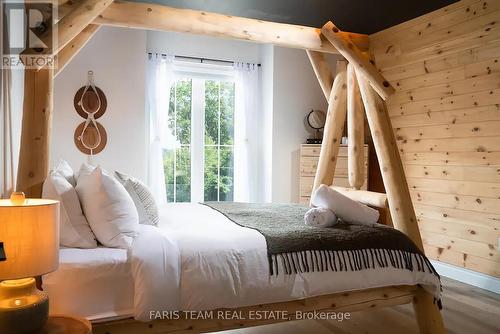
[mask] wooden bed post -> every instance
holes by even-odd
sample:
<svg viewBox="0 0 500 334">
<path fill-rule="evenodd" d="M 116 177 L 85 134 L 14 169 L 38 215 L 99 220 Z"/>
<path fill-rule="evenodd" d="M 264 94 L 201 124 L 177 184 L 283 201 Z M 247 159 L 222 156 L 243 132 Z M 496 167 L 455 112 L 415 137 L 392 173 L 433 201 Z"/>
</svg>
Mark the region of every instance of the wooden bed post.
<svg viewBox="0 0 500 334">
<path fill-rule="evenodd" d="M 357 72 L 359 85 L 369 125 L 382 174 L 383 180 L 386 190 L 393 223 L 396 228 L 406 234 L 423 252 L 423 246 L 416 218 L 402 164 L 399 154 L 394 134 L 385 103 L 373 89 L 365 78 Z"/>
<path fill-rule="evenodd" d="M 329 99 L 329 103 L 320 153 L 318 164 L 313 187 L 313 192 L 322 184 L 332 185 L 333 181 L 340 143 L 343 132 L 346 115 L 347 92 L 346 75 L 347 62 L 338 60 L 337 65 L 335 78 Z"/>
<path fill-rule="evenodd" d="M 44 68 L 38 71 L 31 69 L 25 69 L 24 96 L 21 140 L 18 169 L 17 186 L 17 191 L 24 191 L 28 197 L 40 197 L 42 192 L 42 186 L 49 170 L 49 159 L 51 128 L 51 124 L 53 101 L 53 70 Z"/>
<path fill-rule="evenodd" d="M 349 183 L 352 188 L 359 189 L 364 185 L 364 172 L 365 168 L 364 153 L 364 111 L 356 75 L 354 65 L 349 62 L 347 69 L 347 115 L 348 137 L 348 173 Z"/>
<path fill-rule="evenodd" d="M 366 112 L 384 183 L 386 189 L 390 212 L 395 228 L 401 231 L 411 238 L 418 247 L 423 251 L 423 245 L 403 168 L 392 127 L 385 103 L 362 75 L 358 72 L 359 85 Z M 413 304 L 421 334 L 439 334 L 446 333 L 441 313 L 431 295 L 422 289 L 414 297 Z"/>
<path fill-rule="evenodd" d="M 420 334 L 445 334 L 446 331 L 443 320 L 442 315 L 437 305 L 433 300 L 433 296 L 431 295 L 421 288 L 416 292 L 412 302 L 420 332 Z"/>
<path fill-rule="evenodd" d="M 17 181 L 17 191 L 23 191 L 30 197 L 40 197 L 42 192 L 42 185 L 49 171 L 51 123 L 53 104 L 53 85 L 54 69 L 42 68 L 40 69 L 25 69 L 24 95 L 22 128 Z M 53 29 L 57 29 L 58 40 L 53 49 L 54 54 L 61 50 L 59 57 L 64 66 L 95 32 L 98 27 L 89 24 L 104 10 L 111 4 L 113 0 L 83 0 L 71 11 L 44 33 L 42 40 L 50 38 Z M 27 49 L 22 53 L 46 54 L 47 50 L 40 52 Z M 62 48 L 71 42 L 75 43 L 65 50 Z M 88 26 L 87 32 L 80 33 Z"/>
<path fill-rule="evenodd" d="M 334 80 L 331 70 L 330 66 L 326 60 L 324 54 L 320 52 L 311 50 L 306 50 L 308 56 L 312 66 L 321 88 L 328 102 L 330 95 Z"/>
</svg>

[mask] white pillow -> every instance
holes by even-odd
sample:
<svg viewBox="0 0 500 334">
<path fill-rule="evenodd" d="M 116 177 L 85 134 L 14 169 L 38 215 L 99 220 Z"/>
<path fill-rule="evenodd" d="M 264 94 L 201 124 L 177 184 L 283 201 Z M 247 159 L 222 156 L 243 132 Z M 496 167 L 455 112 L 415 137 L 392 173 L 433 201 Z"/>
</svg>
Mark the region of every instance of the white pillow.
<svg viewBox="0 0 500 334">
<path fill-rule="evenodd" d="M 81 169 L 78 177 L 76 189 L 81 201 L 83 210 L 91 227 L 99 242 L 108 247 L 125 248 L 129 248 L 132 244 L 134 238 L 137 234 L 139 229 L 139 221 L 138 214 L 132 199 L 123 186 L 116 180 L 99 167 L 96 167 L 92 172 L 88 173 L 92 167 L 84 164 Z"/>
<path fill-rule="evenodd" d="M 62 159 L 60 159 L 58 164 L 56 168 L 52 171 L 50 172 L 56 172 L 63 176 L 74 188 L 76 185 L 76 180 L 74 176 L 74 172 L 68 162 Z"/>
<path fill-rule="evenodd" d="M 115 171 L 115 177 L 125 188 L 133 200 L 139 215 L 139 224 L 141 224 L 157 226 L 159 221 L 159 211 L 153 195 L 146 185 L 145 185 L 139 180 L 125 174 Z"/>
<path fill-rule="evenodd" d="M 43 185 L 42 197 L 60 201 L 60 245 L 67 247 L 80 248 L 96 248 L 97 244 L 95 236 L 91 230 L 87 220 L 83 214 L 77 192 L 64 175 L 54 171 L 49 174 Z"/>
</svg>

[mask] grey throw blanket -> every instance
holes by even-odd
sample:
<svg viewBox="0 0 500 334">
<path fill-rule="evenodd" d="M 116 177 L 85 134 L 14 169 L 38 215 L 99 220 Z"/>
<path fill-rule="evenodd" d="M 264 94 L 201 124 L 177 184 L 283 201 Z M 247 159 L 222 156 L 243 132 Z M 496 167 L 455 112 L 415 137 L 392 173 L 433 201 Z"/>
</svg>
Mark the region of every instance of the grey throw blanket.
<svg viewBox="0 0 500 334">
<path fill-rule="evenodd" d="M 256 230 L 264 236 L 266 241 L 271 275 L 278 275 L 281 269 L 286 274 L 320 271 L 355 271 L 379 267 L 385 268 L 391 266 L 395 268 L 411 270 L 426 271 L 439 276 L 427 258 L 406 235 L 395 229 L 382 225 L 370 226 L 342 223 L 330 228 L 321 228 L 304 225 L 304 215 L 309 208 L 302 205 L 294 204 L 260 204 L 225 202 L 208 202 L 203 204 L 221 213 L 238 225 Z"/>
</svg>

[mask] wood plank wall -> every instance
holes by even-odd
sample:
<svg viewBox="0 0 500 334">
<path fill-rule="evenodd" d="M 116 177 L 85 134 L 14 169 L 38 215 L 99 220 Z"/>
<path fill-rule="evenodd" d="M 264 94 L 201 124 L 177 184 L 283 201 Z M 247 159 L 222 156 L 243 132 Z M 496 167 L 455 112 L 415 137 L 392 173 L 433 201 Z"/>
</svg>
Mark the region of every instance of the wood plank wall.
<svg viewBox="0 0 500 334">
<path fill-rule="evenodd" d="M 377 66 L 398 92 L 388 100 L 388 106 L 410 188 L 427 254 L 435 259 L 500 278 L 500 253 L 498 249 L 500 234 L 500 0 L 463 0 L 444 8 L 380 32 L 371 36 L 372 50 Z"/>
</svg>

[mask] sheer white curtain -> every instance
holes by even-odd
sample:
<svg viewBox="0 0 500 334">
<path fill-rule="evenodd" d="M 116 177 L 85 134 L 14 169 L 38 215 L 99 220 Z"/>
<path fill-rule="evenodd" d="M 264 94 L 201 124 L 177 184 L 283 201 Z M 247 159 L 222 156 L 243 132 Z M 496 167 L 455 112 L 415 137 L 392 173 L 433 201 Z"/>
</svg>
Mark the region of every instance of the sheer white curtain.
<svg viewBox="0 0 500 334">
<path fill-rule="evenodd" d="M 235 99 L 234 166 L 234 200 L 244 202 L 265 202 L 264 171 L 264 156 L 263 151 L 264 137 L 263 128 L 264 116 L 260 106 L 259 69 L 256 64 L 239 63 L 235 63 L 234 67 L 235 73 Z"/>
<path fill-rule="evenodd" d="M 1 146 L 0 150 L 1 172 L 1 178 L 0 183 L 1 189 L 0 198 L 8 198 L 15 188 L 16 176 L 15 166 L 18 158 L 18 152 L 15 152 L 14 141 L 19 138 L 14 138 L 14 123 L 12 105 L 11 97 L 12 83 L 12 74 L 10 69 L 2 69 L 1 86 L 1 111 L 0 123 L 2 135 L 0 139 Z"/>
<path fill-rule="evenodd" d="M 168 129 L 168 113 L 170 94 L 170 89 L 175 81 L 174 74 L 174 56 L 168 56 L 156 54 L 149 54 L 147 64 L 146 87 L 146 107 L 149 117 L 149 153 L 148 184 L 159 205 L 162 206 L 166 204 L 167 200 L 164 169 L 163 162 L 163 149 L 167 148 L 175 143 L 175 139 Z"/>
</svg>

